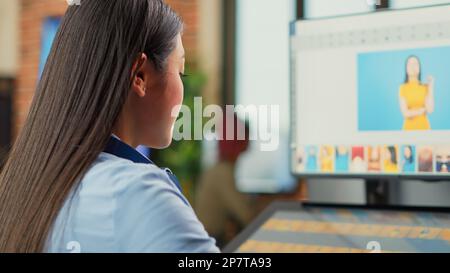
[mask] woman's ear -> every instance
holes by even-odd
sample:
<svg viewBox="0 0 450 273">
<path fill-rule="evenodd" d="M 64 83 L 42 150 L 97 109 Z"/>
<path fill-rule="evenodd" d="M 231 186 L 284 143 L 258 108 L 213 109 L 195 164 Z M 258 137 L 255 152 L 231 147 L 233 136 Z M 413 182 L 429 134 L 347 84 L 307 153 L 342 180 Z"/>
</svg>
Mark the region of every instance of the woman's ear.
<svg viewBox="0 0 450 273">
<path fill-rule="evenodd" d="M 133 64 L 132 69 L 132 91 L 137 95 L 140 97 L 144 97 L 146 95 L 147 77 L 145 71 L 145 67 L 148 59 L 145 53 L 141 53 L 138 57 Z"/>
</svg>

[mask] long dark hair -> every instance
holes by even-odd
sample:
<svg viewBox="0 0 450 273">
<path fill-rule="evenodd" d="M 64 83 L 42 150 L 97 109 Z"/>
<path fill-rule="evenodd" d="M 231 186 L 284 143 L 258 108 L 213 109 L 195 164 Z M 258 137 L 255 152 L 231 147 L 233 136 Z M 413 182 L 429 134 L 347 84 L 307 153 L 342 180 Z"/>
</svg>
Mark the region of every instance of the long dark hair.
<svg viewBox="0 0 450 273">
<path fill-rule="evenodd" d="M 414 160 L 414 154 L 413 147 L 410 145 L 406 145 L 405 147 L 404 145 L 403 152 L 404 154 L 405 149 L 409 149 L 410 150 L 410 154 L 411 154 L 409 158 L 406 158 L 405 156 L 405 160 L 407 163 L 411 163 L 410 164 L 414 162 L 415 158 Z"/>
<path fill-rule="evenodd" d="M 163 74 L 167 58 L 176 46 L 176 37 L 182 30 L 182 22 L 178 15 L 161 0 L 81 0 L 81 5 L 70 6 L 63 18 L 42 76 L 37 88 L 26 122 L 11 151 L 10 155 L 0 175 L 0 252 L 40 252 L 46 250 L 46 243 L 53 224 L 64 203 L 78 187 L 82 177 L 105 147 L 128 95 L 132 81 L 133 64 L 140 53 L 145 53 L 159 72 Z"/>
<path fill-rule="evenodd" d="M 388 150 L 391 156 L 391 160 L 390 158 L 391 163 L 396 164 L 398 163 L 397 158 L 397 151 L 395 147 L 391 146 L 390 147 L 389 145 Z"/>
<path fill-rule="evenodd" d="M 413 58 L 417 59 L 417 60 L 419 64 L 419 72 L 418 79 L 421 84 L 422 80 L 422 67 L 420 59 L 415 55 L 411 55 L 406 59 L 405 66 L 405 79 L 404 83 L 408 83 L 409 82 L 409 78 L 407 69 L 409 60 Z"/>
</svg>

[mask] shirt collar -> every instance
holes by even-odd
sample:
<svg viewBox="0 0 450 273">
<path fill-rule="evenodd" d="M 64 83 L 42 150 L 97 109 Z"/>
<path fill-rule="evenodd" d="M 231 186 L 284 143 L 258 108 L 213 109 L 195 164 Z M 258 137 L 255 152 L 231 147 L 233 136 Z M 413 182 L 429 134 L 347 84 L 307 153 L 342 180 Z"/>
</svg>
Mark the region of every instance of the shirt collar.
<svg viewBox="0 0 450 273">
<path fill-rule="evenodd" d="M 135 149 L 124 142 L 118 137 L 116 135 L 112 134 L 104 151 L 106 153 L 111 154 L 124 159 L 127 159 L 135 163 L 139 163 L 150 164 L 156 166 L 151 160 L 139 152 Z M 164 168 L 161 170 L 165 171 L 169 178 L 182 193 L 182 189 L 180 183 L 176 177 L 169 168 Z"/>
<path fill-rule="evenodd" d="M 104 148 L 104 152 L 111 154 L 112 154 L 121 158 L 127 159 L 135 163 L 142 163 L 155 165 L 151 160 L 142 154 L 132 147 L 122 141 L 120 138 L 113 134 L 110 138 L 108 143 L 105 149 Z"/>
</svg>

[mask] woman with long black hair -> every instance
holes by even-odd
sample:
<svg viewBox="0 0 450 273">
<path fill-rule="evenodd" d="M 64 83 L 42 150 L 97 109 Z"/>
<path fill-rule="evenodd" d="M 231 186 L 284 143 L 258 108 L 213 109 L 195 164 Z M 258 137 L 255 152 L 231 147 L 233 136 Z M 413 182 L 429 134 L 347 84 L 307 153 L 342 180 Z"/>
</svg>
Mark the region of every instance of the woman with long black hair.
<svg viewBox="0 0 450 273">
<path fill-rule="evenodd" d="M 138 144 L 156 148 L 164 148 L 170 144 L 175 120 L 172 110 L 182 103 L 183 95 L 184 51 L 181 38 L 182 23 L 179 17 L 161 0 L 81 0 L 81 5 L 70 6 L 62 20 L 25 124 L 0 175 L 0 252 L 62 252 L 74 249 L 83 252 L 218 252 L 214 240 L 209 237 L 180 190 L 177 181 L 170 171 L 158 168 L 147 158 L 134 149 Z"/>
<path fill-rule="evenodd" d="M 420 60 L 417 56 L 412 55 L 407 58 L 405 70 L 405 81 L 400 87 L 399 93 L 400 109 L 404 119 L 403 130 L 409 131 L 420 130 L 432 130 L 429 119 L 429 115 L 433 113 L 435 108 L 434 87 L 435 84 L 434 77 L 429 76 L 425 85 L 422 81 L 422 66 Z"/>
</svg>

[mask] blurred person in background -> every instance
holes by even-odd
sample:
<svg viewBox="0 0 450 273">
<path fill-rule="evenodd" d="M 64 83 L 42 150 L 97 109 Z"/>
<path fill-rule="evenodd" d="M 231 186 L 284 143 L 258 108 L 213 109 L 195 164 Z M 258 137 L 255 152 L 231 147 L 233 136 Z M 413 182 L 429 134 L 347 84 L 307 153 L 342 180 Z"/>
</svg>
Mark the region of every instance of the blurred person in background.
<svg viewBox="0 0 450 273">
<path fill-rule="evenodd" d="M 238 119 L 236 115 L 227 115 L 223 121 L 222 126 L 223 130 L 219 133 L 221 137 L 218 143 L 218 155 L 219 159 L 217 163 L 205 171 L 201 177 L 197 190 L 195 204 L 197 215 L 209 234 L 215 238 L 219 247 L 224 247 L 226 243 L 232 239 L 235 235 L 251 221 L 256 212 L 252 207 L 252 203 L 250 197 L 236 190 L 235 171 L 236 163 L 240 155 L 246 151 L 249 145 L 249 125 Z M 227 131 L 232 123 L 234 127 L 234 136 L 232 140 L 226 140 Z M 244 139 L 239 139 L 239 128 L 245 128 Z"/>
</svg>

